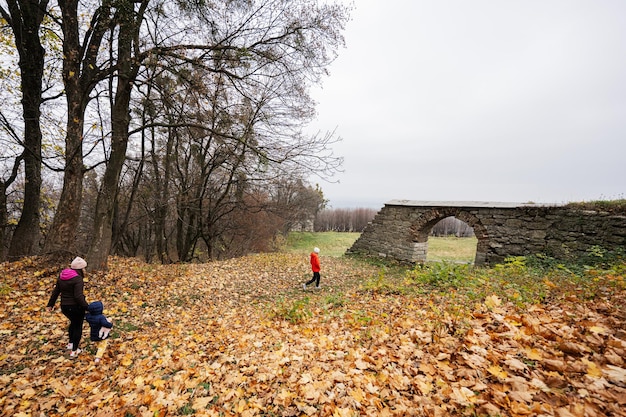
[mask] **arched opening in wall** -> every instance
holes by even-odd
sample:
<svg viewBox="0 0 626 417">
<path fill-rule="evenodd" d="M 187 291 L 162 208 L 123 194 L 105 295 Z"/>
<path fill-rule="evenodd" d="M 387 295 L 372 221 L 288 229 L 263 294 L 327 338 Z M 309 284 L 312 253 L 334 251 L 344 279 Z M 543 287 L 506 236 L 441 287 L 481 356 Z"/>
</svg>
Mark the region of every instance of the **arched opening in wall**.
<svg viewBox="0 0 626 417">
<path fill-rule="evenodd" d="M 428 238 L 426 260 L 428 262 L 442 262 L 440 261 L 463 263 L 474 263 L 476 256 L 478 240 L 472 227 L 467 223 L 453 216 L 449 216 L 440 220 L 434 224 L 427 234 Z"/>
</svg>

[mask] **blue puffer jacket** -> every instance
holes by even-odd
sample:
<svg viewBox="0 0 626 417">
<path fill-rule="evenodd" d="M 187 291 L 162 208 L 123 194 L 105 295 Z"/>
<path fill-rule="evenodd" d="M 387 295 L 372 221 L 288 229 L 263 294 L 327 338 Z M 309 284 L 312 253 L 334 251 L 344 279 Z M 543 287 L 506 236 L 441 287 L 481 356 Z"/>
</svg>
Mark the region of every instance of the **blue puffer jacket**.
<svg viewBox="0 0 626 417">
<path fill-rule="evenodd" d="M 87 313 L 84 319 L 90 324 L 90 339 L 93 341 L 97 341 L 102 340 L 99 336 L 99 334 L 101 327 L 112 328 L 113 326 L 112 322 L 108 321 L 103 312 L 104 307 L 102 301 L 96 301 L 89 304 Z"/>
</svg>

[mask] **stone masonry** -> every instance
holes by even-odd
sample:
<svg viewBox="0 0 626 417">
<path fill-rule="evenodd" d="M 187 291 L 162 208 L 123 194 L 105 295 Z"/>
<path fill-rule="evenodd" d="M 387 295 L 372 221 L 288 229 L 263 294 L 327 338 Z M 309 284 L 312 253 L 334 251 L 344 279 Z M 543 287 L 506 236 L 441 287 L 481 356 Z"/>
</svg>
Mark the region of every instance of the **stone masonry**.
<svg viewBox="0 0 626 417">
<path fill-rule="evenodd" d="M 435 224 L 446 217 L 453 216 L 472 227 L 478 240 L 474 265 L 494 264 L 502 262 L 507 256 L 519 256 L 543 253 L 558 259 L 571 259 L 586 253 L 595 246 L 610 250 L 617 247 L 626 248 L 626 216 L 599 211 L 582 210 L 560 205 L 477 202 L 443 202 L 399 200 L 392 200 L 383 207 L 348 251 L 350 253 L 391 258 L 396 260 L 413 263 L 426 261 L 429 232 Z"/>
</svg>

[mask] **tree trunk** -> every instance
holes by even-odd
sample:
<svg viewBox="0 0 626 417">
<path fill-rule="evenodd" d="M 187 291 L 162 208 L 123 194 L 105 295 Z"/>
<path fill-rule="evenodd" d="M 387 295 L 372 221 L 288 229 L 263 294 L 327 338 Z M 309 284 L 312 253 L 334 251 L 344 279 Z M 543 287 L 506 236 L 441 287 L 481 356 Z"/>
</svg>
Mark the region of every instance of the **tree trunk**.
<svg viewBox="0 0 626 417">
<path fill-rule="evenodd" d="M 130 102 L 132 86 L 138 70 L 132 63 L 132 50 L 133 38 L 136 30 L 132 3 L 128 3 L 125 14 L 120 16 L 120 31 L 118 41 L 118 65 L 119 69 L 116 86 L 114 101 L 111 112 L 112 122 L 111 152 L 105 171 L 96 205 L 96 212 L 92 239 L 88 257 L 94 270 L 106 270 L 108 257 L 112 246 L 113 223 L 120 176 L 126 155 L 128 141 L 130 120 Z"/>
<path fill-rule="evenodd" d="M 165 153 L 161 159 L 156 153 L 157 146 L 154 140 L 151 149 L 151 159 L 153 163 L 155 199 L 154 219 L 155 235 L 155 246 L 158 258 L 162 264 L 171 263 L 166 227 L 169 209 L 168 205 L 173 155 L 174 137 L 173 129 L 168 129 L 168 136 L 165 151 Z M 160 175 L 160 171 L 158 166 L 159 158 L 162 162 L 163 176 Z"/>
<path fill-rule="evenodd" d="M 77 0 L 59 1 L 62 13 L 64 38 L 63 43 L 64 60 L 62 74 L 65 88 L 67 104 L 67 114 L 65 148 L 65 165 L 62 191 L 52 225 L 45 242 L 44 251 L 49 252 L 61 250 L 76 251 L 75 238 L 79 220 L 82 200 L 82 187 L 84 171 L 82 147 L 85 102 L 88 95 L 81 89 L 80 74 L 81 62 L 77 12 Z"/>
<path fill-rule="evenodd" d="M 84 170 L 82 150 L 82 135 L 84 119 L 84 112 L 68 111 L 67 133 L 65 143 L 66 148 L 65 163 L 62 192 L 60 198 L 51 228 L 47 236 L 44 248 L 44 252 L 52 252 L 60 250 L 77 251 L 75 243 L 76 231 L 78 227 L 81 207 Z M 70 99 L 68 93 L 68 105 Z"/>
<path fill-rule="evenodd" d="M 6 185 L 4 181 L 0 181 L 0 262 L 3 262 L 5 259 L 6 252 L 4 244 L 7 232 L 8 224 L 8 213 L 7 204 L 6 189 Z"/>
<path fill-rule="evenodd" d="M 164 179 L 161 184 L 157 184 L 158 196 L 157 206 L 155 212 L 156 220 L 155 229 L 156 249 L 161 263 L 163 264 L 172 262 L 171 261 L 166 229 L 166 224 L 168 216 L 169 186 L 171 178 L 170 171 L 171 163 L 172 139 L 170 133 L 167 144 L 167 150 L 164 158 Z"/>
<path fill-rule="evenodd" d="M 111 247 L 114 212 L 117 196 L 119 179 L 126 153 L 128 138 L 128 103 L 124 109 L 122 102 L 117 102 L 112 110 L 113 125 L 110 157 L 106 168 L 101 187 L 97 200 L 94 227 L 88 256 L 92 269 L 99 270 L 106 270 L 108 257 Z M 119 88 L 121 83 L 117 83 Z"/>
<path fill-rule="evenodd" d="M 98 74 L 97 58 L 104 32 L 109 28 L 111 6 L 109 1 L 102 1 L 92 20 L 92 26 L 85 44 L 81 46 L 78 16 L 78 0 L 59 0 L 58 4 L 61 10 L 63 35 L 63 78 L 68 109 L 66 131 L 64 180 L 61 196 L 53 222 L 45 243 L 44 251 L 68 250 L 75 251 L 75 238 L 79 222 L 82 199 L 83 178 L 85 171 L 83 164 L 82 144 L 85 112 L 90 93 L 96 85 Z"/>
<path fill-rule="evenodd" d="M 64 63 L 64 74 L 68 111 L 65 145 L 65 165 L 62 191 L 52 225 L 46 240 L 44 248 L 44 252 L 52 252 L 60 250 L 76 251 L 75 242 L 76 232 L 78 228 L 82 199 L 83 178 L 85 170 L 83 163 L 82 142 L 84 122 L 84 113 L 85 107 L 78 77 L 71 74 L 71 68 L 79 66 L 77 61 L 68 59 L 66 53 L 66 59 Z M 79 50 L 72 50 L 71 55 L 77 55 Z"/>
<path fill-rule="evenodd" d="M 19 155 L 14 161 L 12 171 L 9 177 L 5 180 L 0 180 L 0 261 L 5 261 L 6 251 L 4 243 L 7 236 L 9 227 L 8 222 L 8 215 L 7 188 L 13 183 L 17 177 L 20 165 L 24 155 Z"/>
<path fill-rule="evenodd" d="M 44 15 L 47 9 L 48 0 L 37 2 L 23 0 L 17 1 L 13 0 L 7 2 L 11 16 L 10 22 L 16 41 L 16 46 L 20 57 L 19 64 L 21 76 L 22 106 L 24 125 L 24 154 L 25 172 L 24 201 L 21 216 L 13 235 L 8 253 L 8 259 L 11 260 L 35 254 L 38 249 L 37 245 L 40 237 L 40 199 L 42 178 L 41 177 L 41 148 L 42 136 L 40 124 L 42 93 L 42 83 L 45 51 L 40 42 L 39 31 Z"/>
</svg>

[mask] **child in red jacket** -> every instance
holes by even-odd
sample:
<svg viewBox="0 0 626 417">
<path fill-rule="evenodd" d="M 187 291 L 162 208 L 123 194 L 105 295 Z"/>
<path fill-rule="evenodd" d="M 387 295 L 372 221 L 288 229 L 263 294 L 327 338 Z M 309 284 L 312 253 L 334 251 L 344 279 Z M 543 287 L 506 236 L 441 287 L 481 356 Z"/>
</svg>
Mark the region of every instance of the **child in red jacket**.
<svg viewBox="0 0 626 417">
<path fill-rule="evenodd" d="M 313 277 L 307 282 L 303 284 L 303 289 L 306 290 L 307 285 L 312 284 L 314 281 L 316 284 L 316 288 L 319 289 L 320 287 L 320 262 L 318 254 L 319 254 L 320 250 L 319 248 L 315 247 L 313 251 L 310 255 L 310 260 L 311 266 L 313 273 Z"/>
</svg>

